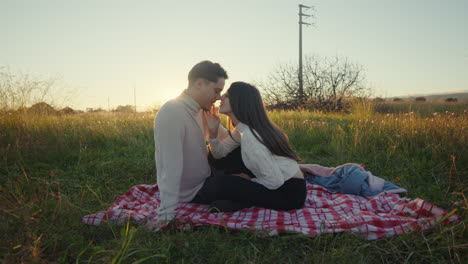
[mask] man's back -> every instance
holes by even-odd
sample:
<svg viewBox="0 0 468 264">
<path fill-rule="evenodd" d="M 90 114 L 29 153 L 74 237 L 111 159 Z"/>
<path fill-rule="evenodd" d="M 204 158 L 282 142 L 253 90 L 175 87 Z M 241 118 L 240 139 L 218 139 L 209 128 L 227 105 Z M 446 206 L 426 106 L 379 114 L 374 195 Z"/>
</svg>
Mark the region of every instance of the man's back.
<svg viewBox="0 0 468 264">
<path fill-rule="evenodd" d="M 203 185 L 204 181 L 210 175 L 211 170 L 207 160 L 207 151 L 200 113 L 200 107 L 191 97 L 183 92 L 179 97 L 170 101 L 163 105 L 156 116 L 154 133 L 157 176 L 157 181 L 161 194 L 161 205 L 158 210 L 159 215 L 158 219 L 173 219 L 178 202 L 188 202 L 192 200 Z"/>
</svg>

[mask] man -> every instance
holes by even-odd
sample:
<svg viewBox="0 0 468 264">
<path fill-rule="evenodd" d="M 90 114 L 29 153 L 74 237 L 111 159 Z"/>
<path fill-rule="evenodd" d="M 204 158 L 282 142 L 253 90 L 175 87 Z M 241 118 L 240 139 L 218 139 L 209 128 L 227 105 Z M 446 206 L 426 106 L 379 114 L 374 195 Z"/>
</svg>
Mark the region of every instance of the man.
<svg viewBox="0 0 468 264">
<path fill-rule="evenodd" d="M 180 202 L 191 202 L 202 187 L 205 181 L 211 174 L 211 169 L 208 163 L 206 141 L 209 135 L 207 126 L 203 119 L 203 112 L 211 110 L 214 103 L 221 98 L 221 92 L 225 85 L 225 81 L 228 77 L 227 73 L 219 64 L 208 61 L 203 61 L 193 66 L 188 75 L 188 88 L 178 97 L 164 104 L 158 112 L 155 121 L 154 135 L 155 141 L 155 150 L 157 173 L 157 181 L 160 192 L 161 205 L 158 210 L 158 221 L 150 227 L 154 229 L 162 228 L 175 217 L 175 210 Z M 225 131 L 220 131 L 218 137 L 222 139 L 226 135 Z"/>
</svg>

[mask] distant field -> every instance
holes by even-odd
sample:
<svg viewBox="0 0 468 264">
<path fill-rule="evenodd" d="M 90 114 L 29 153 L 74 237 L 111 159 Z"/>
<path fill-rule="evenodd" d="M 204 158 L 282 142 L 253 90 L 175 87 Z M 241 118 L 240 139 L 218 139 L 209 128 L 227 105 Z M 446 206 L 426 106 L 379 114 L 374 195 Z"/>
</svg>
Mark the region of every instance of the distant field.
<svg viewBox="0 0 468 264">
<path fill-rule="evenodd" d="M 305 111 L 277 111 L 269 113 L 273 120 L 284 129 L 304 163 L 316 163 L 327 166 L 335 166 L 345 162 L 363 163 L 372 172 L 409 190 L 408 197 L 425 199 L 449 211 L 455 209 L 464 220 L 455 226 L 434 228 L 430 231 L 369 242 L 351 234 L 324 235 L 315 237 L 289 236 L 261 238 L 250 232 L 237 232 L 208 227 L 185 231 L 167 230 L 157 233 L 149 233 L 138 226 L 133 238 L 129 239 L 119 226 L 112 225 L 97 227 L 86 226 L 81 223 L 81 216 L 104 210 L 120 195 L 136 184 L 154 183 L 155 177 L 153 129 L 154 113 L 125 114 L 101 113 L 54 116 L 0 114 L 0 261 L 7 263 L 44 263 L 54 261 L 61 263 L 106 263 L 120 260 L 124 263 L 134 263 L 139 260 L 145 263 L 323 263 L 466 263 L 468 248 L 468 116 L 466 103 L 441 106 L 429 104 L 388 104 L 384 106 L 356 106 L 350 114 L 329 114 Z"/>
<path fill-rule="evenodd" d="M 435 113 L 442 113 L 449 112 L 459 114 L 468 111 L 468 101 L 462 102 L 449 103 L 441 102 L 407 102 L 390 102 L 380 103 L 375 105 L 375 111 L 379 113 L 407 113 L 412 112 L 418 114 L 422 116 L 429 116 Z"/>
</svg>

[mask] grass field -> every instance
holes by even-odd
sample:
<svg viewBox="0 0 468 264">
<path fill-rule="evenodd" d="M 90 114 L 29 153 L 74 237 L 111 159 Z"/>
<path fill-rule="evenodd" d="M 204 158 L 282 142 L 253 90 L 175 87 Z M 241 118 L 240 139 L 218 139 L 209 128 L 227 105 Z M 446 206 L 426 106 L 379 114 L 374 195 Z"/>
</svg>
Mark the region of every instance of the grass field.
<svg viewBox="0 0 468 264">
<path fill-rule="evenodd" d="M 306 163 L 316 163 L 327 166 L 335 166 L 345 162 L 363 163 L 372 172 L 409 190 L 408 197 L 424 199 L 447 210 L 456 209 L 463 221 L 451 227 L 436 227 L 429 231 L 374 241 L 365 241 L 361 237 L 350 234 L 325 235 L 314 237 L 295 235 L 262 238 L 253 233 L 205 227 L 184 231 L 173 230 L 151 233 L 136 225 L 125 227 L 110 225 L 95 227 L 82 225 L 81 216 L 104 210 L 120 195 L 136 184 L 154 183 L 155 177 L 153 127 L 154 113 L 124 114 L 99 113 L 56 116 L 41 116 L 0 113 L 0 261 L 7 263 L 109 263 L 303 263 L 467 263 L 468 255 L 468 141 L 468 117 L 467 108 L 426 113 L 411 112 L 395 114 L 377 113 L 364 106 L 354 108 L 351 114 L 326 114 L 318 112 L 270 112 L 271 117 L 289 136 L 294 147 Z"/>
</svg>

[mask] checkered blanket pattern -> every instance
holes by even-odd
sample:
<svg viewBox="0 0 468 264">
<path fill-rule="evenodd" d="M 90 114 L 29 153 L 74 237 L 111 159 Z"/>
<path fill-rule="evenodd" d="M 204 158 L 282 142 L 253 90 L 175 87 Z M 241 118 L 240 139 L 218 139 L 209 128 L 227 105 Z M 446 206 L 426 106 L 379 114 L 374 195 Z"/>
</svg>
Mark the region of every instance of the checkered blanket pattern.
<svg viewBox="0 0 468 264">
<path fill-rule="evenodd" d="M 331 192 L 320 186 L 307 183 L 308 195 L 303 209 L 288 211 L 278 211 L 256 207 L 245 209 L 232 213 L 208 213 L 208 205 L 181 203 L 177 210 L 175 227 L 183 229 L 204 225 L 212 225 L 232 229 L 255 230 L 266 235 L 275 235 L 283 233 L 301 233 L 309 235 L 318 235 L 324 233 L 352 232 L 362 235 L 369 240 L 425 230 L 435 226 L 439 223 L 443 225 L 454 224 L 462 219 L 454 213 L 443 221 L 439 221 L 449 212 L 421 199 L 400 198 L 398 194 L 382 194 L 370 198 Z M 121 224 L 130 218 L 141 224 L 150 223 L 155 220 L 157 215 L 156 210 L 160 204 L 159 193 L 157 184 L 151 185 L 135 185 L 128 192 L 121 196 L 104 212 L 84 216 L 82 219 L 85 224 L 99 226 L 110 220 Z"/>
</svg>

